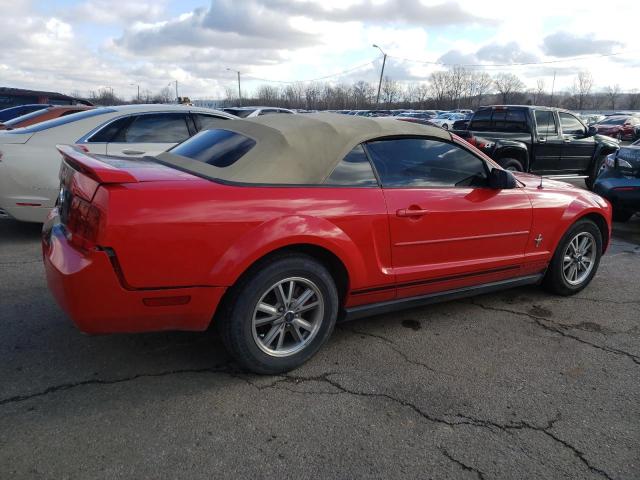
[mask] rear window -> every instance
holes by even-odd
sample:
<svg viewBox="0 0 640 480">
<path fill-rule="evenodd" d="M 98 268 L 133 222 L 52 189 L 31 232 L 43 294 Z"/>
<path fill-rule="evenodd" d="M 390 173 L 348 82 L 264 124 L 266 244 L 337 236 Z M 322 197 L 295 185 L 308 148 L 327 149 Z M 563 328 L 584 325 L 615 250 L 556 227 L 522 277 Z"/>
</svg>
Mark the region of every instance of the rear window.
<svg viewBox="0 0 640 480">
<path fill-rule="evenodd" d="M 509 132 L 528 132 L 526 110 L 519 108 L 503 108 L 499 109 L 483 109 L 476 112 L 473 117 L 470 128 L 474 130 Z"/>
<path fill-rule="evenodd" d="M 236 117 L 245 118 L 249 116 L 249 115 L 255 111 L 256 110 L 250 109 L 240 109 L 228 108 L 224 108 L 223 111 L 238 116 Z"/>
<path fill-rule="evenodd" d="M 255 140 L 238 133 L 222 129 L 202 131 L 190 139 L 170 150 L 170 153 L 188 158 L 217 167 L 222 168 L 230 166 L 252 149 L 256 144 Z"/>
<path fill-rule="evenodd" d="M 15 132 L 16 133 L 31 133 L 38 132 L 88 118 L 115 112 L 116 110 L 109 108 L 98 108 L 96 109 L 88 110 L 61 117 L 25 127 L 21 129 L 8 131 L 7 133 Z"/>
</svg>

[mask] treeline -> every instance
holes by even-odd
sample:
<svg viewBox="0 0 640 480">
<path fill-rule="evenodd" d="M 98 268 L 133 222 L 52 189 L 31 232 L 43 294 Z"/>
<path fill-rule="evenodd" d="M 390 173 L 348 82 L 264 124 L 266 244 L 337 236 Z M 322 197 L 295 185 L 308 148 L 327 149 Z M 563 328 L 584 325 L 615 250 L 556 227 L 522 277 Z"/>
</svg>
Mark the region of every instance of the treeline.
<svg viewBox="0 0 640 480">
<path fill-rule="evenodd" d="M 519 76 L 509 73 L 499 73 L 495 75 L 462 67 L 454 67 L 450 69 L 434 72 L 422 82 L 402 83 L 387 76 L 383 78 L 380 90 L 380 99 L 377 103 L 378 84 L 359 80 L 353 84 L 325 82 L 302 82 L 283 85 L 262 84 L 240 101 L 236 86 L 226 88 L 224 100 L 217 102 L 220 106 L 251 105 L 276 106 L 295 109 L 322 110 L 370 109 L 381 108 L 445 109 L 464 108 L 475 109 L 481 105 L 494 104 L 529 104 L 561 107 L 573 110 L 640 110 L 640 93 L 637 89 L 624 93 L 618 84 L 597 89 L 589 71 L 578 72 L 569 90 L 557 92 L 542 79 L 538 79 L 534 88 L 528 88 Z M 166 87 L 155 93 L 145 88 L 129 100 L 117 96 L 111 88 L 90 92 L 88 99 L 96 105 L 113 105 L 129 103 L 171 103 L 176 101 L 173 89 Z M 82 97 L 76 92 L 71 92 L 71 96 Z"/>
<path fill-rule="evenodd" d="M 281 86 L 266 84 L 259 86 L 249 98 L 241 98 L 244 105 L 280 106 L 286 108 L 324 110 L 396 108 L 433 109 L 475 108 L 488 104 L 531 104 L 561 107 L 576 110 L 593 110 L 640 109 L 640 91 L 622 92 L 620 85 L 611 85 L 599 90 L 594 89 L 593 78 L 589 72 L 579 72 L 569 91 L 553 92 L 543 79 L 539 79 L 534 88 L 527 88 L 521 78 L 511 73 L 499 73 L 493 76 L 488 73 L 459 67 L 432 73 L 424 82 L 402 83 L 384 76 L 380 90 L 380 99 L 376 104 L 378 84 L 360 81 L 351 84 L 323 82 L 294 83 Z M 237 105 L 239 101 L 236 89 L 228 87 L 224 101 L 225 106 Z"/>
</svg>

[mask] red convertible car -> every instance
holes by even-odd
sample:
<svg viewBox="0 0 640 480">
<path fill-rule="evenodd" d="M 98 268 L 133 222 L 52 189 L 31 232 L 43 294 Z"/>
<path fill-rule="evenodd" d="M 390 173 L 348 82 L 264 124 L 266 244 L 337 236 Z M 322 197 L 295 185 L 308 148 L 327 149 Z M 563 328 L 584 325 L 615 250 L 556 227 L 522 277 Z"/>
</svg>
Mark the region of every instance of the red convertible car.
<svg viewBox="0 0 640 480">
<path fill-rule="evenodd" d="M 517 286 L 540 283 L 559 295 L 575 294 L 591 282 L 610 237 L 611 207 L 601 197 L 566 184 L 505 171 L 475 148 L 442 129 L 388 119 L 322 114 L 267 116 L 229 122 L 198 134 L 160 156 L 136 160 L 87 154 L 71 146 L 58 147 L 63 156 L 59 201 L 43 228 L 43 252 L 49 288 L 80 329 L 89 333 L 140 332 L 172 329 L 204 330 L 215 322 L 229 351 L 243 367 L 262 374 L 289 371 L 310 358 L 328 339 L 337 321 Z"/>
</svg>

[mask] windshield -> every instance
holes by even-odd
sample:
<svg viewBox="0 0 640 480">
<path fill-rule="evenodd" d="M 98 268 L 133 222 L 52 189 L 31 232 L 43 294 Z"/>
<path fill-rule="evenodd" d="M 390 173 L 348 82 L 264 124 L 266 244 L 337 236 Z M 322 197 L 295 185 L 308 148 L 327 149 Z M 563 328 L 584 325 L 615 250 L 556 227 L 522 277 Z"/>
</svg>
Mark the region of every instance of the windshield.
<svg viewBox="0 0 640 480">
<path fill-rule="evenodd" d="M 48 109 L 41 109 L 15 118 L 5 122 L 4 123 L 5 126 L 10 127 L 22 122 L 42 115 L 48 111 Z"/>
<path fill-rule="evenodd" d="M 108 108 L 100 108 L 83 111 L 64 116 L 25 127 L 9 131 L 6 133 L 33 133 L 38 132 L 63 125 L 88 118 L 115 112 L 117 111 L 112 108 Z"/>
<path fill-rule="evenodd" d="M 237 116 L 237 117 L 244 118 L 248 117 L 249 115 L 255 111 L 256 110 L 250 109 L 246 109 L 228 108 L 224 108 L 223 110 L 228 113 L 230 113 Z"/>
<path fill-rule="evenodd" d="M 598 124 L 602 125 L 621 125 L 625 123 L 626 118 L 623 118 L 619 117 L 617 118 L 611 118 L 603 120 Z"/>
</svg>

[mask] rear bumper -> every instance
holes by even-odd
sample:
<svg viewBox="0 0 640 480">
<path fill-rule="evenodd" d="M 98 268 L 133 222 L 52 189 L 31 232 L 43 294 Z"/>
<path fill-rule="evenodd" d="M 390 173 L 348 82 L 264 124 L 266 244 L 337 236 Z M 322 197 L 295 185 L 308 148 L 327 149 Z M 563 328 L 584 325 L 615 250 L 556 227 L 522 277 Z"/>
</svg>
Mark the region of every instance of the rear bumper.
<svg viewBox="0 0 640 480">
<path fill-rule="evenodd" d="M 640 211 L 640 178 L 628 178 L 613 172 L 604 171 L 597 179 L 593 187 L 594 192 L 608 200 L 616 208 L 622 208 L 636 211 Z"/>
<path fill-rule="evenodd" d="M 224 287 L 195 287 L 152 289 L 126 289 L 121 283 L 113 268 L 107 253 L 100 250 L 84 252 L 78 250 L 69 244 L 64 234 L 63 227 L 53 218 L 45 224 L 42 243 L 44 264 L 48 286 L 58 303 L 81 331 L 92 334 L 146 332 L 168 330 L 184 330 L 201 331 L 207 328 L 225 291 Z M 168 302 L 180 304 L 157 306 L 153 304 Z"/>
</svg>

